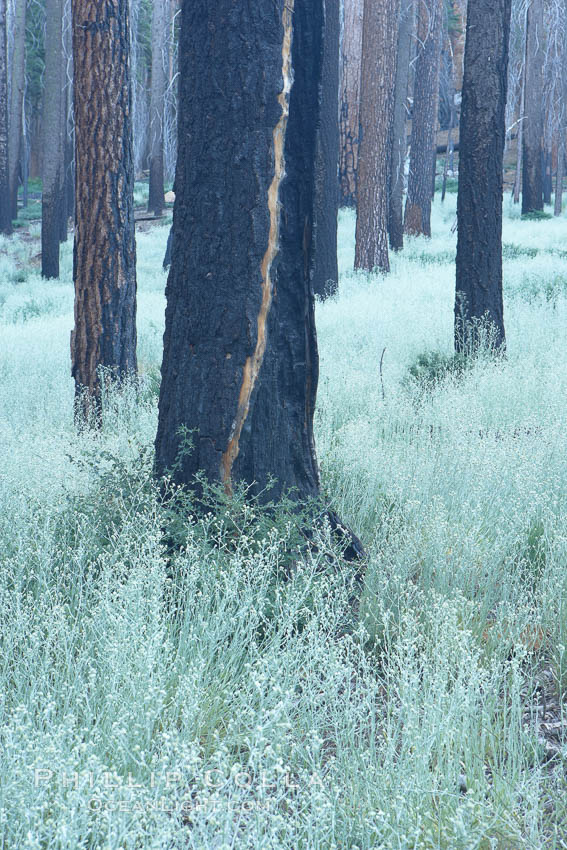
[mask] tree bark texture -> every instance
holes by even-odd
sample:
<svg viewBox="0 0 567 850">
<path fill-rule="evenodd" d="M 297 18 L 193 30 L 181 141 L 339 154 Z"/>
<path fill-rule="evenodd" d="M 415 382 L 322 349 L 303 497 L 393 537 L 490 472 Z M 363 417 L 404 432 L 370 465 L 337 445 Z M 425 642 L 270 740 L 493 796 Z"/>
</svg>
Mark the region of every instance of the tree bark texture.
<svg viewBox="0 0 567 850">
<path fill-rule="evenodd" d="M 391 250 L 400 251 L 403 247 L 403 199 L 405 179 L 405 166 L 407 151 L 406 123 L 407 119 L 407 98 L 411 55 L 415 21 L 415 0 L 403 0 L 399 25 L 394 96 L 394 112 L 392 134 L 389 217 L 389 237 Z"/>
<path fill-rule="evenodd" d="M 8 234 L 12 231 L 11 220 L 8 155 L 8 102 L 7 79 L 7 17 L 6 0 L 0 0 L 0 233 Z"/>
<path fill-rule="evenodd" d="M 166 0 L 153 0 L 152 23 L 152 60 L 150 106 L 150 146 L 149 169 L 149 189 L 148 210 L 159 216 L 163 214 L 164 198 L 164 114 L 166 79 L 164 59 L 165 45 L 167 40 L 166 7 Z"/>
<path fill-rule="evenodd" d="M 314 243 L 312 278 L 313 292 L 322 297 L 331 296 L 337 292 L 338 284 L 337 234 L 339 195 L 338 169 L 339 163 L 339 124 L 338 119 L 340 23 L 340 0 L 324 0 L 325 13 L 320 102 L 320 115 L 317 138 L 315 173 L 315 191 L 313 235 Z"/>
<path fill-rule="evenodd" d="M 527 49 L 526 54 L 525 123 L 523 140 L 522 214 L 543 210 L 543 178 L 542 151 L 544 130 L 543 101 L 543 78 L 545 33 L 544 32 L 544 7 L 543 0 L 531 0 L 527 15 Z"/>
<path fill-rule="evenodd" d="M 63 168 L 63 144 L 61 118 L 63 107 L 62 76 L 63 51 L 62 36 L 63 4 L 62 0 L 46 0 L 45 65 L 45 82 L 43 96 L 42 135 L 43 139 L 42 152 L 42 212 L 41 245 L 42 276 L 46 278 L 59 278 L 59 251 L 63 195 L 62 190 Z"/>
<path fill-rule="evenodd" d="M 461 119 L 459 185 L 457 212 L 458 218 L 458 239 L 456 268 L 455 349 L 469 354 L 479 343 L 478 320 L 487 318 L 494 326 L 496 347 L 505 346 L 502 287 L 502 229 L 503 163 L 510 21 L 512 0 L 469 0 Z"/>
<path fill-rule="evenodd" d="M 184 0 L 180 40 L 180 113 L 172 260 L 166 291 L 167 301 L 155 468 L 159 475 L 176 465 L 175 480 L 193 485 L 195 472 L 202 469 L 210 480 L 222 482 L 228 494 L 237 480 L 253 485 L 253 492 L 261 493 L 273 476 L 277 481 L 270 498 L 291 487 L 299 498 L 317 494 L 319 482 L 313 435 L 313 415 L 318 378 L 318 361 L 311 280 L 315 150 L 320 108 L 324 13 L 323 0 L 255 0 L 242 4 L 227 0 Z M 193 430 L 194 449 L 190 454 L 178 457 L 181 426 Z"/>
<path fill-rule="evenodd" d="M 363 15 L 364 0 L 344 0 L 344 26 L 341 61 L 340 100 L 340 159 L 339 168 L 341 205 L 356 207 L 359 133 L 359 111 Z"/>
<path fill-rule="evenodd" d="M 439 83 L 439 73 L 444 15 L 443 0 L 418 0 L 418 51 L 415 75 L 410 164 L 404 226 L 405 234 L 431 236 L 431 208 L 434 173 L 433 153 L 436 148 L 435 141 Z"/>
<path fill-rule="evenodd" d="M 88 0 L 73 0 L 73 35 L 75 150 L 76 174 L 74 264 L 75 300 L 75 327 L 71 337 L 72 369 L 76 390 L 84 401 L 82 413 L 98 412 L 100 395 L 100 367 L 105 367 L 117 378 L 136 371 L 136 260 L 133 205 L 133 187 L 134 177 L 132 147 L 128 0 L 108 0 L 103 5 Z"/>
<path fill-rule="evenodd" d="M 14 7 L 13 32 L 13 44 L 9 117 L 9 142 L 8 146 L 9 158 L 9 174 L 11 217 L 16 220 L 18 212 L 17 200 L 18 194 L 18 185 L 22 152 L 22 134 L 23 102 L 25 87 L 25 41 L 26 19 L 26 0 L 15 0 Z"/>
<path fill-rule="evenodd" d="M 398 26 L 400 14 L 400 0 L 365 0 L 364 12 L 360 110 L 361 139 L 359 149 L 359 171 L 355 258 L 354 268 L 368 270 L 378 269 L 383 272 L 390 272 L 388 249 L 388 224 L 390 193 L 390 177 Z"/>
</svg>

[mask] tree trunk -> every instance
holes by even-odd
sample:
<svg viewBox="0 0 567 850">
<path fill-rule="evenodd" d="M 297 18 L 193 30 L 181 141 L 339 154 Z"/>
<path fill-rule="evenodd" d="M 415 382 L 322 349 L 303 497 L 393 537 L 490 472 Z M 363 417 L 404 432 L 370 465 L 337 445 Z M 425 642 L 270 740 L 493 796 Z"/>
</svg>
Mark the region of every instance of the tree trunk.
<svg viewBox="0 0 567 850">
<path fill-rule="evenodd" d="M 361 139 L 359 149 L 359 171 L 355 258 L 355 269 L 372 270 L 376 268 L 383 272 L 389 272 L 390 268 L 388 252 L 388 225 L 390 190 L 390 175 L 398 26 L 400 11 L 400 0 L 365 0 L 364 11 L 360 109 Z"/>
<path fill-rule="evenodd" d="M 526 67 L 527 45 L 527 23 L 526 25 L 526 43 L 524 51 L 524 63 L 522 73 L 520 100 L 520 112 L 518 124 L 517 143 L 517 157 L 514 186 L 513 191 L 513 200 L 516 205 L 520 200 L 523 166 L 523 143 L 525 123 L 526 85 Z"/>
<path fill-rule="evenodd" d="M 314 224 L 313 228 L 314 252 L 312 274 L 313 293 L 322 297 L 332 296 L 338 289 L 337 228 L 338 220 L 339 192 L 338 172 L 339 158 L 339 135 L 338 112 L 339 78 L 340 16 L 340 0 L 324 0 L 325 17 L 320 104 L 320 117 L 317 138 L 315 174 Z"/>
<path fill-rule="evenodd" d="M 161 216 L 163 212 L 164 200 L 164 113 L 166 78 L 164 60 L 164 45 L 167 37 L 166 26 L 166 0 L 153 0 L 152 25 L 152 60 L 151 83 L 150 118 L 149 194 L 148 211 L 153 212 L 155 216 Z"/>
<path fill-rule="evenodd" d="M 435 138 L 439 82 L 439 71 L 443 28 L 444 10 L 443 0 L 418 0 L 418 52 L 415 76 L 410 165 L 404 227 L 405 234 L 431 236 L 431 215 L 432 187 L 434 178 L 433 153 L 436 149 Z"/>
<path fill-rule="evenodd" d="M 562 213 L 563 184 L 565 173 L 565 132 L 563 127 L 561 127 L 557 148 L 557 166 L 555 190 L 554 213 L 555 216 L 560 216 Z"/>
<path fill-rule="evenodd" d="M 455 350 L 469 354 L 477 348 L 480 340 L 479 320 L 488 319 L 494 327 L 494 343 L 497 348 L 505 345 L 502 286 L 502 229 L 503 163 L 509 39 L 512 0 L 469 0 L 461 120 L 458 214 L 458 239 L 456 269 L 455 334 Z"/>
<path fill-rule="evenodd" d="M 355 207 L 357 195 L 358 150 L 359 140 L 359 112 L 363 14 L 364 0 L 344 0 L 344 28 L 342 45 L 340 95 L 340 141 L 339 172 L 341 205 Z"/>
<path fill-rule="evenodd" d="M 552 153 L 551 148 L 546 146 L 544 150 L 542 163 L 543 171 L 543 196 L 544 204 L 550 205 L 552 201 L 552 191 L 553 187 L 552 174 Z"/>
<path fill-rule="evenodd" d="M 273 478 L 277 481 L 266 498 L 276 497 L 289 487 L 299 499 L 318 494 L 319 478 L 313 435 L 313 416 L 318 377 L 318 361 L 311 280 L 315 148 L 320 109 L 324 11 L 323 0 L 273 0 L 236 4 L 231 0 L 184 0 L 180 39 L 179 141 L 173 231 L 172 264 L 166 291 L 167 301 L 155 471 L 173 470 L 177 482 L 194 485 L 194 474 L 203 469 L 209 480 L 222 482 L 228 494 L 238 480 L 251 484 L 253 493 L 262 493 Z M 183 427 L 193 431 L 194 450 L 179 456 Z"/>
<path fill-rule="evenodd" d="M 407 99 L 412 42 L 415 22 L 415 0 L 403 0 L 401 17 L 399 22 L 394 99 L 394 112 L 392 136 L 392 148 L 390 186 L 389 223 L 389 238 L 391 250 L 400 251 L 403 247 L 403 200 L 407 146 L 406 124 L 407 118 Z"/>
<path fill-rule="evenodd" d="M 82 402 L 77 407 L 78 420 L 93 413 L 99 418 L 101 385 L 100 367 L 106 367 L 112 376 L 119 377 L 136 372 L 136 260 L 133 207 L 133 188 L 134 178 L 132 148 L 128 0 L 109 0 L 103 5 L 88 0 L 73 0 L 74 113 L 76 178 L 74 264 L 75 300 L 75 327 L 71 338 L 72 370 L 77 394 Z"/>
<path fill-rule="evenodd" d="M 25 42 L 26 20 L 26 0 L 15 0 L 13 25 L 14 29 L 13 38 L 14 42 L 12 58 L 11 87 L 9 121 L 9 142 L 8 146 L 11 217 L 15 220 L 18 214 L 18 207 L 17 203 L 20 166 L 22 155 L 22 132 L 23 102 L 25 86 Z"/>
<path fill-rule="evenodd" d="M 59 250 L 61 226 L 62 184 L 63 156 L 61 119 L 62 111 L 62 30 L 63 4 L 62 0 L 46 0 L 45 65 L 45 82 L 43 98 L 42 128 L 43 132 L 42 159 L 42 215 L 41 244 L 42 276 L 46 278 L 59 278 Z"/>
<path fill-rule="evenodd" d="M 543 210 L 543 184 L 542 151 L 544 125 L 542 104 L 543 98 L 544 27 L 543 0 L 531 0 L 527 15 L 526 88 L 525 92 L 526 114 L 523 141 L 523 174 L 522 197 L 522 214 Z"/>
<path fill-rule="evenodd" d="M 7 19 L 6 0 L 0 0 L 0 234 L 10 234 L 12 229 L 11 219 L 8 153 L 8 102 L 7 79 Z"/>
</svg>

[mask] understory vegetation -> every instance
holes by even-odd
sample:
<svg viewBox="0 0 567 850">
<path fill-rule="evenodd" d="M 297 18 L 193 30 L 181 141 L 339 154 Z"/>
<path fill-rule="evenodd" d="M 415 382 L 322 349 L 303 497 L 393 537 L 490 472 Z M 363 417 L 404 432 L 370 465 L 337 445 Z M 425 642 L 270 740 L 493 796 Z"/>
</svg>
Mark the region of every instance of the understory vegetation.
<svg viewBox="0 0 567 850">
<path fill-rule="evenodd" d="M 104 397 L 104 429 L 97 435 L 74 432 L 68 338 L 73 324 L 72 242 L 62 245 L 60 281 L 40 280 L 37 229 L 0 242 L 0 646 L 0 847 L 7 850 L 117 850 L 121 848 L 265 848 L 372 849 L 567 848 L 567 747 L 564 739 L 567 681 L 567 268 L 565 220 L 525 221 L 505 200 L 504 259 L 507 356 L 495 358 L 487 351 L 465 365 L 452 351 L 456 194 L 434 205 L 433 240 L 410 240 L 387 278 L 353 272 L 354 215 L 344 210 L 339 221 L 340 295 L 316 307 L 321 369 L 315 429 L 325 500 L 362 538 L 369 556 L 358 624 L 346 629 L 351 573 L 324 524 L 307 544 L 300 520 L 286 505 L 266 511 L 239 498 L 231 505 L 212 492 L 209 512 L 196 518 L 189 495 L 152 481 L 166 280 L 161 267 L 168 229 L 161 225 L 138 235 L 138 354 L 141 377 Z"/>
</svg>

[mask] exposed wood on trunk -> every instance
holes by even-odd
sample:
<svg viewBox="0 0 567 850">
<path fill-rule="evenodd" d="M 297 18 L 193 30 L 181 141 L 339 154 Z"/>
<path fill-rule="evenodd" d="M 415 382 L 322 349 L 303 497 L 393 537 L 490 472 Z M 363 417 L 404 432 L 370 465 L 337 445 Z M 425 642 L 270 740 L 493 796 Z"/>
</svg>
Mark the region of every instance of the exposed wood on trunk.
<svg viewBox="0 0 567 850">
<path fill-rule="evenodd" d="M 73 0 L 74 105 L 76 152 L 76 218 L 74 252 L 75 308 L 75 328 L 71 337 L 72 371 L 77 392 L 83 402 L 77 414 L 99 413 L 100 390 L 100 367 L 106 367 L 112 376 L 120 377 L 136 371 L 136 280 L 133 202 L 133 160 L 132 151 L 128 0 L 109 0 L 103 5 L 93 3 L 89 0 Z M 99 118 L 93 123 L 93 114 Z"/>
<path fill-rule="evenodd" d="M 458 239 L 456 269 L 455 350 L 471 353 L 477 348 L 480 338 L 478 320 L 488 319 L 494 327 L 494 343 L 498 348 L 505 345 L 502 287 L 502 230 L 503 158 L 505 139 L 505 121 L 511 0 L 470 0 L 468 8 L 467 35 L 461 119 L 461 142 L 458 205 Z"/>
<path fill-rule="evenodd" d="M 388 250 L 388 223 L 390 199 L 390 175 L 398 26 L 400 11 L 400 0 L 365 0 L 364 11 L 360 111 L 361 139 L 359 149 L 359 171 L 355 258 L 355 268 L 369 270 L 377 269 L 387 273 L 390 269 Z"/>
<path fill-rule="evenodd" d="M 195 472 L 202 469 L 210 480 L 223 482 L 228 493 L 242 479 L 260 494 L 273 476 L 277 481 L 270 498 L 293 486 L 297 498 L 317 494 L 319 483 L 313 436 L 313 416 L 318 377 L 318 363 L 311 279 L 315 149 L 320 107 L 324 12 L 322 0 L 303 0 L 294 6 L 287 0 L 235 4 L 230 0 L 192 0 L 183 4 L 180 43 L 180 123 L 171 269 L 167 286 L 167 303 L 155 468 L 160 474 L 176 465 L 175 480 L 193 485 Z M 195 431 L 193 452 L 178 459 L 181 426 Z"/>
<path fill-rule="evenodd" d="M 433 155 L 435 148 L 435 132 L 436 128 L 439 85 L 439 72 L 444 15 L 443 0 L 418 0 L 418 52 L 415 75 L 410 165 L 404 224 L 405 234 L 431 236 L 431 213 L 432 187 L 434 178 Z"/>
</svg>

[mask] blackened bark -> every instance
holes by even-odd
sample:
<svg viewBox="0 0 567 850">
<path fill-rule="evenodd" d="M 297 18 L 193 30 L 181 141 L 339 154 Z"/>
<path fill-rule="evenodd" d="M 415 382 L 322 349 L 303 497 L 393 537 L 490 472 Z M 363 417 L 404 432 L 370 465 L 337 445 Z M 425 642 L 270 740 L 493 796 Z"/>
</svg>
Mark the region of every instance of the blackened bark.
<svg viewBox="0 0 567 850">
<path fill-rule="evenodd" d="M 0 0 L 0 233 L 7 234 L 11 233 L 11 217 L 8 156 L 8 108 L 7 85 L 7 41 L 6 18 L 6 0 Z"/>
<path fill-rule="evenodd" d="M 388 251 L 388 225 L 390 190 L 391 149 L 398 26 L 400 11 L 400 0 L 365 0 L 364 11 L 360 110 L 361 139 L 359 149 L 359 171 L 355 258 L 354 265 L 356 269 L 372 270 L 376 268 L 383 272 L 390 271 Z"/>
<path fill-rule="evenodd" d="M 405 234 L 431 236 L 431 215 L 432 187 L 434 178 L 433 153 L 436 149 L 435 140 L 439 86 L 439 73 L 444 15 L 444 7 L 443 0 L 418 0 L 418 51 L 415 74 L 413 113 L 412 123 L 410 165 L 404 224 Z"/>
<path fill-rule="evenodd" d="M 150 114 L 150 147 L 149 170 L 149 188 L 148 211 L 153 212 L 155 216 L 161 216 L 163 212 L 164 200 L 164 136 L 163 131 L 166 77 L 165 79 L 164 48 L 167 36 L 165 0 L 153 0 L 152 23 L 152 64 Z"/>
<path fill-rule="evenodd" d="M 392 148 L 390 186 L 389 225 L 389 238 L 391 250 L 400 251 L 403 247 L 403 201 L 407 147 L 406 125 L 407 117 L 407 97 L 413 32 L 415 23 L 415 0 L 403 0 L 402 11 L 399 24 L 394 99 L 394 113 L 392 135 Z"/>
<path fill-rule="evenodd" d="M 479 343 L 478 320 L 487 319 L 493 324 L 496 348 L 505 346 L 502 287 L 502 243 L 503 158 L 505 139 L 505 117 L 511 0 L 469 0 L 461 120 L 458 208 L 458 239 L 456 269 L 455 350 L 470 353 L 475 350 Z"/>
<path fill-rule="evenodd" d="M 75 327 L 71 339 L 72 369 L 76 390 L 84 403 L 77 413 L 98 413 L 100 394 L 100 367 L 105 367 L 117 378 L 136 371 L 136 261 L 133 208 L 133 188 L 134 176 L 132 148 L 128 0 L 109 0 L 104 4 L 93 3 L 89 0 L 73 0 L 73 36 L 76 187 L 74 261 L 75 301 Z"/>
<path fill-rule="evenodd" d="M 340 202 L 342 206 L 355 207 L 357 196 L 358 151 L 359 139 L 359 112 L 363 11 L 363 0 L 344 0 L 344 28 L 342 44 L 340 84 L 340 117 L 339 121 L 340 137 L 339 171 L 340 191 Z"/>
<path fill-rule="evenodd" d="M 338 286 L 337 231 L 339 198 L 338 168 L 339 162 L 339 127 L 338 118 L 340 19 L 340 0 L 324 0 L 325 16 L 320 101 L 320 115 L 316 151 L 314 216 L 313 237 L 314 241 L 312 283 L 314 293 L 322 297 L 331 296 L 337 292 Z"/>
<path fill-rule="evenodd" d="M 16 0 L 14 7 L 13 30 L 13 44 L 11 78 L 11 87 L 9 117 L 9 142 L 8 146 L 11 217 L 15 220 L 18 214 L 17 200 L 18 194 L 18 183 L 22 153 L 22 128 L 23 102 L 25 86 L 25 56 L 26 0 Z"/>
<path fill-rule="evenodd" d="M 211 481 L 222 481 L 227 492 L 241 479 L 261 493 L 272 477 L 277 481 L 270 498 L 291 487 L 301 499 L 318 493 L 319 481 L 313 435 L 313 415 L 318 377 L 318 360 L 311 281 L 314 166 L 319 111 L 324 11 L 322 0 L 275 0 L 236 4 L 231 0 L 184 0 L 180 39 L 180 106 L 172 262 L 166 291 L 167 301 L 155 468 L 159 475 L 176 466 L 175 479 L 193 485 L 195 472 L 202 469 Z M 181 426 L 194 430 L 194 450 L 178 459 Z"/>
<path fill-rule="evenodd" d="M 59 252 L 62 212 L 63 151 L 61 118 L 63 106 L 62 79 L 62 32 L 63 4 L 62 0 L 46 0 L 45 69 L 45 83 L 43 97 L 42 129 L 43 133 L 42 170 L 42 212 L 41 245 L 42 276 L 46 278 L 59 278 Z"/>
<path fill-rule="evenodd" d="M 531 0 L 527 15 L 527 39 L 526 62 L 525 105 L 526 110 L 523 142 L 522 214 L 543 210 L 543 180 L 542 153 L 544 122 L 543 117 L 543 77 L 544 55 L 544 21 L 543 0 Z"/>
<path fill-rule="evenodd" d="M 172 252 L 173 230 L 172 226 L 169 231 L 163 263 L 163 269 L 166 270 L 170 267 L 171 263 Z"/>
</svg>

